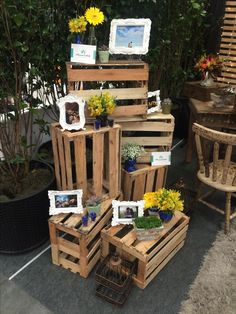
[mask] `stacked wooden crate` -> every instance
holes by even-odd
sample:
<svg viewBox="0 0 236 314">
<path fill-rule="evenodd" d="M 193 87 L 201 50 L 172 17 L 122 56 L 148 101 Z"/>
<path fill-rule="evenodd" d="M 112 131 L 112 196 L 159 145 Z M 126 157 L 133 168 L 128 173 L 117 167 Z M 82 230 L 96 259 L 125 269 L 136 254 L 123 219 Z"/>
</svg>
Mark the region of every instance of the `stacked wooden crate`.
<svg viewBox="0 0 236 314">
<path fill-rule="evenodd" d="M 138 265 L 133 275 L 133 281 L 139 288 L 144 289 L 173 257 L 184 245 L 189 223 L 189 217 L 180 212 L 176 211 L 174 217 L 169 222 L 164 224 L 164 228 L 154 240 L 141 241 L 137 239 L 136 231 L 132 227 L 125 225 L 118 225 L 107 229 L 105 228 L 101 231 L 102 243 L 102 257 L 104 258 L 112 252 L 114 252 L 114 250 L 124 258 L 131 262 L 139 264 Z"/>
<path fill-rule="evenodd" d="M 111 88 L 104 88 L 102 92 L 108 92 L 116 97 L 118 105 L 112 115 L 114 117 L 120 121 L 129 119 L 130 117 L 143 120 L 146 116 L 147 110 L 148 72 L 148 65 L 141 61 L 119 60 L 117 61 L 111 61 L 107 64 L 83 65 L 75 63 L 67 63 L 68 91 L 86 100 L 93 95 L 97 95 L 101 93 L 100 87 L 106 82 L 107 87 L 113 87 Z M 87 112 L 86 116 L 89 116 Z"/>
<path fill-rule="evenodd" d="M 58 189 L 62 190 L 83 189 L 83 198 L 86 199 L 90 194 L 94 194 L 99 197 L 103 197 L 116 198 L 120 193 L 120 126 L 115 124 L 113 128 L 105 127 L 95 131 L 93 130 L 92 126 L 87 126 L 86 130 L 73 132 L 63 130 L 58 123 L 56 123 L 51 125 L 51 130 L 55 168 L 55 172 Z M 88 138 L 92 140 L 92 179 L 88 178 L 87 170 L 86 150 L 87 152 L 86 141 Z"/>
<path fill-rule="evenodd" d="M 128 142 L 137 143 L 144 146 L 145 152 L 137 161 L 143 164 L 142 168 L 145 168 L 144 172 L 149 172 L 153 173 L 153 168 L 148 169 L 146 164 L 150 162 L 151 152 L 156 151 L 168 151 L 171 149 L 174 129 L 174 119 L 173 115 L 160 113 L 147 115 L 148 103 L 147 92 L 148 94 L 148 64 L 142 61 L 130 60 L 111 61 L 106 64 L 84 65 L 73 63 L 67 63 L 68 88 L 69 92 L 74 94 L 87 100 L 91 95 L 100 94 L 102 85 L 111 87 L 113 88 L 103 88 L 102 92 L 108 92 L 116 97 L 118 105 L 112 115 L 116 121 L 121 125 L 122 131 L 121 145 Z M 160 171 L 156 172 L 161 179 L 152 181 L 152 190 L 165 184 L 166 173 L 167 167 L 163 167 L 164 171 Z M 150 177 L 147 173 L 143 173 L 143 181 Z M 91 122 L 88 111 L 87 114 L 86 122 Z M 122 180 L 126 182 L 126 188 L 128 179 Z M 129 189 L 132 189 L 130 185 Z"/>
<path fill-rule="evenodd" d="M 82 277 L 86 278 L 101 257 L 101 243 L 100 232 L 109 222 L 112 216 L 112 212 L 111 208 L 113 200 L 109 199 L 102 202 L 101 207 L 101 212 L 95 221 L 89 220 L 88 225 L 86 227 L 82 225 L 82 214 L 60 214 L 52 216 L 49 220 L 49 226 L 51 245 L 52 262 L 57 265 L 70 270 L 75 273 L 79 273 Z"/>
</svg>

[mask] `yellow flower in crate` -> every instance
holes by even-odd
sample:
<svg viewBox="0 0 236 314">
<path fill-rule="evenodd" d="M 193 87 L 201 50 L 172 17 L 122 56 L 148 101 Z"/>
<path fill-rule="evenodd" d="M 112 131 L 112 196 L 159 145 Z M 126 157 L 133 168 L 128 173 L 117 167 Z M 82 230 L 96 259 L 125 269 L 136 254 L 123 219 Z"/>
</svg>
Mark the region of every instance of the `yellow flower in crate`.
<svg viewBox="0 0 236 314">
<path fill-rule="evenodd" d="M 151 208 L 156 207 L 160 210 L 176 210 L 183 211 L 183 205 L 184 201 L 179 198 L 181 197 L 180 192 L 171 189 L 167 189 L 163 188 L 161 189 L 160 189 L 155 192 L 149 192 L 144 194 L 145 206 L 145 208 Z"/>
<path fill-rule="evenodd" d="M 69 24 L 69 29 L 71 33 L 81 33 L 86 31 L 87 22 L 84 16 L 79 16 L 79 17 L 71 19 L 69 21 L 68 26 Z"/>
<path fill-rule="evenodd" d="M 98 9 L 99 8 L 93 7 L 91 7 L 87 9 L 85 13 L 86 20 L 92 25 L 95 26 L 104 22 L 104 16 L 103 12 Z"/>
<path fill-rule="evenodd" d="M 105 93 L 100 94 L 102 95 L 95 95 L 90 97 L 87 104 L 91 116 L 95 116 L 103 115 L 112 114 L 114 110 L 116 105 L 115 98 L 107 92 Z"/>
</svg>

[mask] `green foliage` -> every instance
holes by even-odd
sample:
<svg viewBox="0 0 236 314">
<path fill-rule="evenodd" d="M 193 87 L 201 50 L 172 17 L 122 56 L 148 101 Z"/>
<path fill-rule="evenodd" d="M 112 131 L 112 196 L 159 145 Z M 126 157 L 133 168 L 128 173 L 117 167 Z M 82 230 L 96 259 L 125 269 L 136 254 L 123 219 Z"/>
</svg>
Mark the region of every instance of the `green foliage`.
<svg viewBox="0 0 236 314">
<path fill-rule="evenodd" d="M 134 221 L 136 228 L 145 229 L 157 228 L 162 226 L 162 222 L 161 221 L 158 217 L 154 216 L 149 216 L 145 217 L 138 217 L 134 219 Z"/>
</svg>

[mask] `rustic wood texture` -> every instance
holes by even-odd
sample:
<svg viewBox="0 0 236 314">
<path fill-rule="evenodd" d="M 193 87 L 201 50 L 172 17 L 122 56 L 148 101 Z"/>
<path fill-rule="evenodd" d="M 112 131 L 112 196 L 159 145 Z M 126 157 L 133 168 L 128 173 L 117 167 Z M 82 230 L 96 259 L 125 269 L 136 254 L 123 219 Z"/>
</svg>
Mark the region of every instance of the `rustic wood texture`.
<svg viewBox="0 0 236 314">
<path fill-rule="evenodd" d="M 100 233 L 103 228 L 109 223 L 112 216 L 112 199 L 107 199 L 101 203 L 101 213 L 94 222 L 89 220 L 87 228 L 82 225 L 82 214 L 60 214 L 52 216 L 48 221 L 50 234 L 52 263 L 54 264 L 70 270 L 75 273 L 79 273 L 82 277 L 86 278 L 99 260 L 101 255 L 101 244 Z"/>
<path fill-rule="evenodd" d="M 236 216 L 236 211 L 232 209 L 230 204 L 231 194 L 236 192 L 235 178 L 236 174 L 236 164 L 231 160 L 233 147 L 236 147 L 236 135 L 217 131 L 205 127 L 194 122 L 193 129 L 195 135 L 197 151 L 200 167 L 200 169 L 197 174 L 198 179 L 203 183 L 212 188 L 226 193 L 226 201 L 224 210 L 216 207 L 216 206 L 205 200 L 205 196 L 198 195 L 197 200 L 225 215 L 225 234 L 229 231 L 230 220 Z M 205 154 L 203 153 L 207 147 L 214 150 Z M 219 152 L 220 148 L 220 144 L 224 144 L 224 150 Z M 203 141 L 205 143 L 205 147 L 203 150 Z M 208 157 L 210 152 L 213 156 Z"/>
<path fill-rule="evenodd" d="M 219 77 L 217 77 L 217 81 L 221 83 L 227 84 L 234 85 L 236 84 L 236 41 L 236 5 L 235 1 L 226 1 L 225 6 L 225 13 L 223 21 L 222 33 L 221 34 L 221 40 L 219 54 L 222 58 L 226 60 L 225 65 Z"/>
<path fill-rule="evenodd" d="M 115 246 L 116 250 L 120 252 L 121 255 L 126 257 L 129 261 L 133 261 L 136 257 L 138 260 L 137 272 L 133 276 L 133 281 L 139 288 L 144 289 L 155 277 L 160 271 L 177 252 L 184 244 L 188 229 L 189 217 L 180 212 L 175 212 L 175 214 L 171 221 L 165 224 L 164 229 L 159 234 L 155 240 L 145 241 L 137 241 L 135 230 L 130 228 L 125 231 L 125 226 L 123 225 L 112 227 L 108 229 L 103 229 L 101 233 L 102 241 L 102 246 L 104 246 L 104 250 L 102 252 L 102 257 L 105 258 L 109 253 L 109 249 L 110 245 Z"/>
<path fill-rule="evenodd" d="M 68 88 L 69 92 L 85 99 L 86 100 L 93 95 L 101 95 L 100 85 L 89 88 L 89 84 L 103 81 L 112 83 L 115 88 L 107 89 L 105 88 L 101 91 L 108 92 L 114 96 L 115 96 L 119 104 L 112 115 L 116 119 L 123 116 L 123 120 L 133 116 L 138 116 L 140 120 L 145 118 L 147 113 L 147 102 L 148 82 L 149 72 L 148 65 L 142 61 L 129 61 L 120 60 L 116 61 L 111 61 L 105 64 L 85 65 L 74 63 L 66 63 L 67 69 Z M 86 115 L 90 114 L 86 110 Z"/>
<path fill-rule="evenodd" d="M 133 172 L 128 172 L 122 169 L 122 188 L 124 200 L 129 201 L 135 201 L 143 199 L 144 193 L 149 192 L 153 192 L 160 188 L 164 187 L 166 179 L 168 166 L 152 166 L 145 164 L 137 164 L 137 170 Z"/>
<path fill-rule="evenodd" d="M 172 145 L 174 128 L 174 117 L 170 114 L 166 114 L 158 113 L 156 114 L 147 115 L 147 121 L 139 121 L 119 122 L 122 128 L 122 144 L 129 143 L 136 143 L 145 147 L 145 151 L 137 160 L 138 163 L 146 163 L 150 162 L 151 152 L 158 151 L 169 151 Z M 129 133 L 127 136 L 127 131 Z"/>
<path fill-rule="evenodd" d="M 52 133 L 53 151 L 55 163 L 55 172 L 57 183 L 57 189 L 62 190 L 83 189 L 83 200 L 89 197 L 91 193 L 100 197 L 107 196 L 113 198 L 120 194 L 120 146 L 121 128 L 119 125 L 115 124 L 113 128 L 105 127 L 95 131 L 93 130 L 92 126 L 86 126 L 86 130 L 73 132 L 67 131 L 63 131 L 58 123 L 51 124 Z M 92 179 L 87 177 L 86 139 L 92 139 L 92 159 L 93 175 Z M 105 162 L 105 157 L 111 162 Z"/>
</svg>

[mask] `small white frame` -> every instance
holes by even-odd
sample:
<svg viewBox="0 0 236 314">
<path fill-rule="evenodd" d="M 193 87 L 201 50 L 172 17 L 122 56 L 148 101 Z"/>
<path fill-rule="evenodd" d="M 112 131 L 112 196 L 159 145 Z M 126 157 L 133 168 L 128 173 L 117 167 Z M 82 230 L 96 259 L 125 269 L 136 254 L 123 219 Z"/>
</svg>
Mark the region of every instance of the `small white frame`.
<svg viewBox="0 0 236 314">
<path fill-rule="evenodd" d="M 144 200 L 136 201 L 121 201 L 113 200 L 112 202 L 113 212 L 113 216 L 111 224 L 113 226 L 115 226 L 119 224 L 133 224 L 133 220 L 137 217 L 142 217 L 144 213 Z"/>
<path fill-rule="evenodd" d="M 68 94 L 68 95 L 62 98 L 58 99 L 57 104 L 59 108 L 60 112 L 60 115 L 59 122 L 62 128 L 68 130 L 77 130 L 84 129 L 85 121 L 84 106 L 85 108 L 85 100 L 80 97 L 76 96 L 77 95 Z"/>
<path fill-rule="evenodd" d="M 48 191 L 48 195 L 50 202 L 49 215 L 53 215 L 63 213 L 70 213 L 83 214 L 82 197 L 83 193 L 84 192 L 80 189 L 76 190 L 60 191 L 50 190 Z"/>
<path fill-rule="evenodd" d="M 127 55 L 135 54 L 142 55 L 147 53 L 148 51 L 150 35 L 151 27 L 151 19 L 140 18 L 142 19 L 112 19 L 110 28 L 109 49 L 110 54 L 129 54 Z"/>
</svg>

